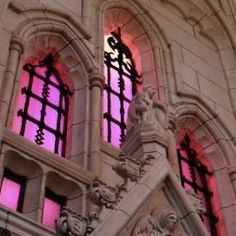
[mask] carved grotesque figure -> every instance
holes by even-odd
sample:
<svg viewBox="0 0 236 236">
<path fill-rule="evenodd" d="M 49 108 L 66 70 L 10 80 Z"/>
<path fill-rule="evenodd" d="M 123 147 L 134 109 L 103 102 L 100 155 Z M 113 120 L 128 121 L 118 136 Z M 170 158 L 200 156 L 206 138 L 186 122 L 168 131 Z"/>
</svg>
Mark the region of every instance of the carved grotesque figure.
<svg viewBox="0 0 236 236">
<path fill-rule="evenodd" d="M 175 212 L 171 210 L 167 210 L 169 211 L 164 212 L 160 215 L 160 219 L 159 222 L 160 226 L 163 230 L 163 232 L 166 231 L 167 235 L 171 235 L 175 230 L 178 224 L 178 218 Z"/>
<path fill-rule="evenodd" d="M 132 234 L 132 236 L 172 236 L 178 225 L 178 218 L 176 214 L 173 210 L 166 210 L 159 212 L 159 209 L 155 208 L 151 213 L 141 218 L 137 223 Z"/>
<path fill-rule="evenodd" d="M 92 230 L 91 229 L 88 224 L 89 223 L 87 219 L 79 214 L 77 214 L 73 212 L 68 209 L 63 209 L 59 218 L 57 219 L 56 224 L 56 230 L 59 236 L 85 236 L 87 232 L 89 232 Z"/>
<path fill-rule="evenodd" d="M 135 124 L 143 122 L 154 124 L 158 122 L 157 115 L 157 110 L 158 104 L 155 100 L 154 102 L 155 88 L 151 85 L 146 85 L 143 90 L 143 91 L 136 94 L 133 98 L 130 104 L 128 112 L 128 119 L 127 130 L 130 130 Z"/>
</svg>

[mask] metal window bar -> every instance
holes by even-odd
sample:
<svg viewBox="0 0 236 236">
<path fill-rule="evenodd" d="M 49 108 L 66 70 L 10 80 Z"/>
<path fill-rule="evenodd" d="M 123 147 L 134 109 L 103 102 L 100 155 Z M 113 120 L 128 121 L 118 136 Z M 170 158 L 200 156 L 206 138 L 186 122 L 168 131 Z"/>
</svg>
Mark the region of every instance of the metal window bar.
<svg viewBox="0 0 236 236">
<path fill-rule="evenodd" d="M 203 201 L 205 202 L 206 212 L 200 215 L 200 216 L 204 223 L 204 217 L 205 217 L 209 220 L 210 224 L 209 226 L 211 233 L 212 236 L 217 236 L 216 222 L 217 224 L 218 220 L 219 219 L 215 216 L 213 212 L 212 203 L 211 204 L 213 194 L 209 189 L 207 181 L 207 176 L 211 176 L 214 174 L 208 170 L 206 166 L 199 161 L 197 157 L 197 152 L 193 149 L 190 146 L 191 141 L 189 136 L 186 134 L 183 140 L 180 145 L 180 149 L 177 149 L 177 153 L 180 170 L 181 183 L 183 187 L 187 187 L 184 185 L 187 184 L 193 189 L 195 193 L 199 195 L 201 193 L 202 193 L 204 197 Z M 184 175 L 183 164 L 183 162 L 187 163 L 191 176 L 191 180 L 187 179 Z M 196 177 L 197 173 L 200 177 L 200 179 L 201 183 L 198 182 Z M 185 157 L 181 155 L 181 151 L 184 151 L 186 155 L 186 157 Z"/>
<path fill-rule="evenodd" d="M 38 126 L 35 136 L 35 142 L 39 145 L 44 145 L 44 130 L 45 130 L 51 133 L 55 136 L 54 153 L 59 154 L 64 157 L 65 156 L 66 144 L 67 127 L 69 107 L 69 98 L 72 94 L 68 86 L 62 82 L 59 73 L 53 65 L 54 61 L 53 56 L 50 54 L 44 58 L 44 60 L 40 61 L 38 65 L 26 64 L 23 69 L 29 74 L 29 81 L 27 87 L 22 88 L 21 93 L 26 96 L 25 100 L 24 107 L 17 112 L 18 116 L 22 117 L 22 122 L 20 131 L 20 135 L 24 136 L 25 134 L 26 126 L 28 121 L 32 122 Z M 29 108 L 30 102 L 32 98 L 40 102 L 42 106 L 40 113 L 40 117 L 41 118 L 37 119 L 29 114 Z M 54 129 L 45 122 L 46 112 L 47 107 L 51 108 L 57 112 L 56 129 Z M 48 99 L 51 91 L 50 90 L 49 85 L 54 89 L 59 91 L 59 104 L 55 104 L 51 103 Z M 37 78 L 43 82 L 43 88 L 40 95 L 33 93 L 32 89 L 34 82 Z M 40 74 L 36 72 L 36 68 L 41 68 L 45 67 L 46 69 L 45 76 Z M 59 84 L 54 83 L 50 78 L 54 75 L 58 83 Z M 60 154 L 59 152 L 59 146 L 60 140 L 62 143 L 62 149 Z M 64 117 L 63 127 L 63 131 L 60 130 L 61 122 Z M 63 109 L 63 99 L 66 106 Z"/>
<path fill-rule="evenodd" d="M 111 36 L 107 40 L 108 44 L 113 52 L 104 52 L 104 62 L 107 67 L 106 75 L 107 77 L 107 84 L 105 85 L 105 89 L 107 93 L 107 111 L 104 115 L 104 117 L 107 121 L 107 141 L 111 143 L 112 137 L 112 130 L 111 125 L 113 123 L 119 126 L 120 132 L 120 143 L 124 140 L 126 132 L 125 109 L 125 102 L 130 103 L 130 99 L 125 96 L 124 92 L 126 84 L 125 83 L 124 77 L 128 78 L 131 82 L 132 86 L 132 95 L 136 94 L 136 84 L 140 84 L 142 83 L 135 67 L 135 64 L 130 49 L 126 46 L 122 40 L 121 34 L 121 30 L 119 27 L 116 31 L 111 32 Z M 120 107 L 120 122 L 114 115 L 111 108 L 112 106 L 112 95 L 117 97 L 119 99 Z M 111 80 L 116 80 L 119 87 L 119 92 L 115 91 L 112 87 Z M 119 78 L 112 78 L 111 73 L 113 69 L 118 72 Z M 116 51 L 118 57 L 114 56 Z M 131 63 L 124 60 L 129 59 Z"/>
</svg>

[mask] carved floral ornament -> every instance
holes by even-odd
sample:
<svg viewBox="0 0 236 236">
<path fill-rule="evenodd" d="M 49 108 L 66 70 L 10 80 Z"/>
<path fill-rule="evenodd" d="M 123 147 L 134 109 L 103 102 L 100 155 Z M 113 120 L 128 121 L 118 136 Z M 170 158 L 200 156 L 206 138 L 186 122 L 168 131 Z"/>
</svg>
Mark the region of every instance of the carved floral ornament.
<svg viewBox="0 0 236 236">
<path fill-rule="evenodd" d="M 132 236 L 172 236 L 174 232 L 175 232 L 178 225 L 179 221 L 178 217 L 175 211 L 167 208 L 161 211 L 160 211 L 158 207 L 157 207 L 153 209 L 151 213 L 145 216 L 138 220 L 136 224 L 132 233 Z"/>
</svg>

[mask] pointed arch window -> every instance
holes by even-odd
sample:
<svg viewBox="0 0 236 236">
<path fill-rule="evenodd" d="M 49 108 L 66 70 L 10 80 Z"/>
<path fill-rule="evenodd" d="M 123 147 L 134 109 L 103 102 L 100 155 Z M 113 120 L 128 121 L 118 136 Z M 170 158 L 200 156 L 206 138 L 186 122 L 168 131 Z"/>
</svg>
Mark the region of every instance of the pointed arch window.
<svg viewBox="0 0 236 236">
<path fill-rule="evenodd" d="M 207 169 L 209 168 L 199 160 L 197 151 L 191 147 L 191 139 L 187 133 L 182 141 L 181 140 L 180 146 L 177 150 L 179 164 L 180 172 L 181 183 L 184 188 L 188 191 L 197 195 L 202 199 L 203 203 L 204 212 L 201 213 L 200 216 L 202 220 L 209 230 L 212 235 L 217 235 L 216 222 L 217 224 L 218 219 L 213 212 L 213 207 L 212 203 L 213 193 L 209 188 L 208 180 L 212 177 L 213 173 Z"/>
<path fill-rule="evenodd" d="M 67 128 L 69 109 L 70 97 L 72 94 L 67 84 L 63 82 L 59 72 L 54 66 L 54 57 L 50 54 L 37 64 L 32 64 L 28 63 L 24 65 L 21 81 L 21 90 L 18 99 L 16 109 L 16 116 L 13 122 L 13 130 L 37 144 L 46 148 L 53 152 L 62 156 L 65 156 L 66 148 Z"/>
<path fill-rule="evenodd" d="M 104 130 L 104 139 L 115 146 L 119 146 L 120 142 L 124 140 L 126 133 L 126 123 L 128 108 L 130 102 L 133 96 L 136 92 L 138 86 L 142 83 L 135 67 L 135 63 L 131 51 L 122 40 L 121 30 L 118 26 L 118 29 L 105 36 L 104 55 L 104 68 L 106 83 L 105 81 L 104 100 L 104 120 L 103 124 Z"/>
</svg>

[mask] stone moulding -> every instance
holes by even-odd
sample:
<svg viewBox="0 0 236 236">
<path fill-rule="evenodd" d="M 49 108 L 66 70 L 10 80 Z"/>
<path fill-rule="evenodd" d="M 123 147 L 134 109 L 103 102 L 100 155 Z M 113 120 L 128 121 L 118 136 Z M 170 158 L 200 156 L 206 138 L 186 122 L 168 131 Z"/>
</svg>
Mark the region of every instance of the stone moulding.
<svg viewBox="0 0 236 236">
<path fill-rule="evenodd" d="M 119 203 L 113 211 L 110 211 L 102 223 L 97 226 L 91 234 L 95 236 L 114 235 L 131 235 L 126 233 L 135 232 L 133 227 L 129 230 L 128 226 L 131 220 L 137 217 L 141 206 L 148 204 L 151 194 L 161 187 L 162 185 L 166 190 L 171 197 L 171 208 L 178 209 L 178 215 L 181 219 L 181 226 L 184 226 L 186 233 L 193 232 L 192 236 L 207 236 L 208 234 L 197 213 L 194 209 L 185 192 L 180 185 L 178 180 L 174 174 L 166 159 L 158 157 L 154 163 L 143 177 L 139 181 L 139 183 L 134 185 Z M 169 235 L 164 233 L 166 231 L 165 226 L 165 216 L 168 215 L 164 208 L 163 213 L 163 217 L 158 221 L 160 225 L 156 226 L 155 231 L 159 226 L 163 232 L 161 235 Z M 137 234 L 137 236 L 158 235 L 156 231 L 155 234 Z M 151 211 L 151 217 L 155 216 L 155 213 L 159 213 L 159 207 L 157 212 Z M 182 206 L 180 210 L 177 206 L 178 203 Z M 172 220 L 176 222 L 176 219 Z"/>
</svg>

